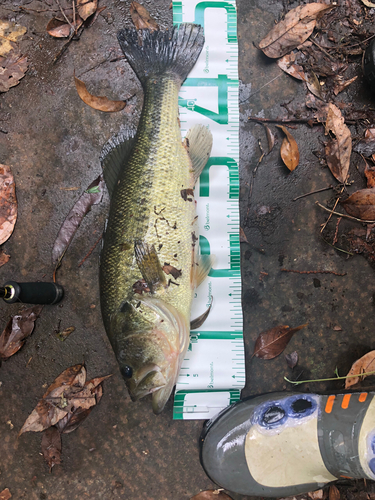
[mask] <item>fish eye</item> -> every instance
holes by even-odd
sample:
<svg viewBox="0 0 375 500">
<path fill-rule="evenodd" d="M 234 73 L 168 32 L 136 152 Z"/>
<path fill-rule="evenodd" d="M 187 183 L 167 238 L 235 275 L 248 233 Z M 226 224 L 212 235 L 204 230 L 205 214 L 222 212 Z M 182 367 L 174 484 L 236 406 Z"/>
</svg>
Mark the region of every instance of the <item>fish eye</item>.
<svg viewBox="0 0 375 500">
<path fill-rule="evenodd" d="M 126 365 L 125 365 L 120 368 L 121 373 L 124 378 L 129 379 L 131 378 L 133 374 L 133 370 L 130 366 Z"/>
</svg>

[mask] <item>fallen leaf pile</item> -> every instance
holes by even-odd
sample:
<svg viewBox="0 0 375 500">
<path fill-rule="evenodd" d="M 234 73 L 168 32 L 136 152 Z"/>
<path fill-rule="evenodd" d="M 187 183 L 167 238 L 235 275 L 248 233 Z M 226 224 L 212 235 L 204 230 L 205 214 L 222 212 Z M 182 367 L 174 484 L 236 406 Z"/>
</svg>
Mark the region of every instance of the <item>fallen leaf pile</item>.
<svg viewBox="0 0 375 500">
<path fill-rule="evenodd" d="M 0 164 L 0 245 L 4 243 L 9 238 L 13 231 L 17 218 L 17 203 L 14 179 L 10 167 Z"/>
<path fill-rule="evenodd" d="M 26 33 L 27 29 L 24 27 L 14 23 L 0 20 L 0 92 L 7 92 L 12 87 L 16 86 L 26 73 L 28 66 L 27 57 L 21 55 L 18 44 L 21 37 Z"/>
<path fill-rule="evenodd" d="M 61 461 L 61 434 L 72 432 L 87 418 L 94 406 L 98 404 L 103 394 L 102 382 L 112 375 L 95 378 L 86 382 L 86 369 L 82 363 L 68 368 L 58 376 L 45 393 L 20 430 L 19 435 L 28 432 L 40 432 L 47 429 L 48 433 L 42 437 L 42 452 L 50 468 Z"/>
</svg>

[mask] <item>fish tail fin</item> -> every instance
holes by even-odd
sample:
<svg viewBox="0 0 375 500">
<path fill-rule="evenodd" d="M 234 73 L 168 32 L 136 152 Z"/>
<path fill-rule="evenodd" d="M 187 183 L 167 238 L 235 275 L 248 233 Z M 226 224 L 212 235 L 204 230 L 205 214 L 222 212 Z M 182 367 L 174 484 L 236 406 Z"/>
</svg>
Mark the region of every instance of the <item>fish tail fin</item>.
<svg viewBox="0 0 375 500">
<path fill-rule="evenodd" d="M 124 29 L 119 31 L 117 37 L 122 50 L 131 66 L 140 80 L 143 86 L 149 78 L 154 78 L 169 73 L 173 75 L 183 82 L 195 64 L 199 56 L 204 44 L 203 26 L 189 23 L 183 23 L 178 26 L 174 26 L 171 30 L 166 32 L 158 31 L 151 32 L 147 30 Z"/>
</svg>

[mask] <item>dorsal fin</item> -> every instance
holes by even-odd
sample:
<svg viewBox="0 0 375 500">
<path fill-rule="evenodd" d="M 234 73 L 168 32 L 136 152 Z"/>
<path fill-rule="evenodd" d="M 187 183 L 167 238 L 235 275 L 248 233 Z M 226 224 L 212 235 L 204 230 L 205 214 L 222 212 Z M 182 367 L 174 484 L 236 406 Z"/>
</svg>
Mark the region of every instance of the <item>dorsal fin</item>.
<svg viewBox="0 0 375 500">
<path fill-rule="evenodd" d="M 112 197 L 113 192 L 121 171 L 126 163 L 135 142 L 136 129 L 125 129 L 112 137 L 103 147 L 100 157 L 100 160 L 103 171 L 103 175 L 109 192 L 110 197 Z"/>
<path fill-rule="evenodd" d="M 189 154 L 192 164 L 194 179 L 194 184 L 197 181 L 210 156 L 213 142 L 212 135 L 209 129 L 208 129 L 203 125 L 194 125 L 188 132 L 185 137 L 184 142 Z"/>
</svg>

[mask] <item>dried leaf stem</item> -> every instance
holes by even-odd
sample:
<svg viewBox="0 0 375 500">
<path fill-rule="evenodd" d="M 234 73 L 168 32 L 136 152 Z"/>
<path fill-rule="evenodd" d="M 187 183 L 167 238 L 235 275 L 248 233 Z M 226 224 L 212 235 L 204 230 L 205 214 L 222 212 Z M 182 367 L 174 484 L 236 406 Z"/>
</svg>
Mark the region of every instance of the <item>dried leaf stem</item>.
<svg viewBox="0 0 375 500">
<path fill-rule="evenodd" d="M 310 38 L 311 42 L 315 45 L 326 55 L 333 61 L 335 61 L 337 60 L 322 47 L 312 38 Z"/>
<path fill-rule="evenodd" d="M 103 235 L 100 235 L 100 236 L 89 251 L 86 255 L 81 261 L 78 265 L 78 267 L 81 267 L 82 265 L 92 253 L 100 241 L 102 239 Z"/>
<path fill-rule="evenodd" d="M 354 217 L 349 215 L 340 213 L 335 211 L 328 208 L 316 201 L 315 203 L 320 207 L 334 215 L 336 215 L 340 217 L 343 217 L 360 222 L 368 224 L 369 223 L 375 223 L 375 220 L 365 220 L 357 218 Z"/>
<path fill-rule="evenodd" d="M 340 380 L 344 380 L 350 378 L 367 376 L 375 374 L 375 371 L 373 371 L 369 372 L 361 373 L 360 375 L 356 374 L 354 375 L 340 376 L 329 378 L 317 379 L 298 381 L 292 381 L 290 380 L 286 377 L 284 377 L 284 380 L 294 385 L 299 385 L 304 383 L 319 382 L 331 381 Z"/>
<path fill-rule="evenodd" d="M 291 201 L 295 201 L 304 197 L 306 197 L 312 194 L 314 194 L 325 191 L 331 189 L 333 189 L 333 186 L 331 185 L 327 186 L 329 187 L 322 188 L 306 193 L 295 198 Z"/>
<path fill-rule="evenodd" d="M 346 273 L 338 273 L 333 271 L 325 270 L 319 270 L 305 271 L 301 271 L 297 270 L 289 269 L 282 268 L 281 270 L 282 272 L 286 272 L 302 274 L 332 274 L 338 276 L 345 276 L 348 274 Z"/>
</svg>

